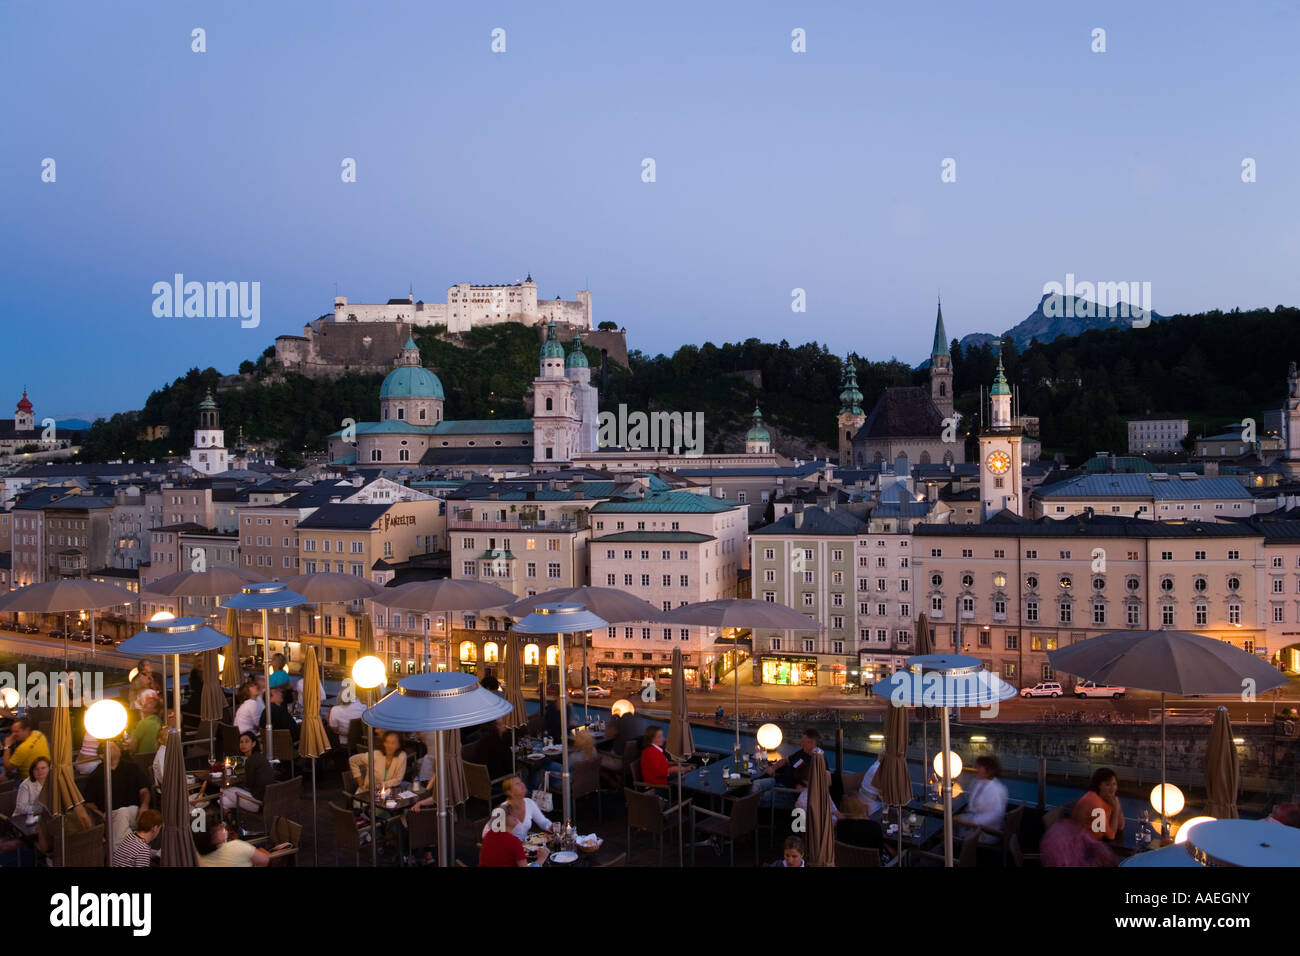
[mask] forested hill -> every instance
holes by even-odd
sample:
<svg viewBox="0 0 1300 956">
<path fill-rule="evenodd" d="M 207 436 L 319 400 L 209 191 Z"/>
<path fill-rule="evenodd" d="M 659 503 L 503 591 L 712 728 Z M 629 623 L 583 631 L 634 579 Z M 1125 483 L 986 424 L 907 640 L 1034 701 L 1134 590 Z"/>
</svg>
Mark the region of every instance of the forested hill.
<svg viewBox="0 0 1300 956">
<path fill-rule="evenodd" d="M 1040 416 L 1045 452 L 1063 451 L 1074 460 L 1098 451 L 1126 449 L 1126 418 L 1150 412 L 1177 412 L 1191 419 L 1193 434 L 1261 414 L 1283 401 L 1288 361 L 1300 358 L 1300 310 L 1280 307 L 1271 310 L 1174 316 L 1146 327 L 1096 330 L 1019 350 L 1011 341 L 1003 351 L 1009 382 L 1018 387 L 1021 414 Z M 797 346 L 750 339 L 740 343 L 685 345 L 669 356 L 629 353 L 630 371 L 609 363 L 600 408 L 704 413 L 707 450 L 740 450 L 756 402 L 780 452 L 804 455 L 823 453 L 833 447 L 844 361 L 817 342 Z M 143 409 L 95 422 L 83 451 L 83 460 L 160 457 L 187 452 L 204 392 L 211 387 L 217 395 L 229 447 L 241 427 L 250 443 L 279 442 L 290 464 L 300 453 L 324 450 L 326 437 L 346 418 L 377 419 L 380 375 L 349 375 L 333 382 L 277 373 L 266 355 L 241 367 L 245 374 L 217 391 L 222 376 L 215 369 L 193 370 L 152 394 Z M 447 418 L 510 418 L 530 415 L 527 397 L 538 366 L 536 332 L 514 324 L 474 330 L 459 347 L 429 330 L 416 331 L 424 363 L 438 374 L 447 391 Z M 992 382 L 997 359 L 989 344 L 964 348 L 952 342 L 957 406 L 972 431 L 978 422 L 978 389 Z M 868 412 L 885 387 L 926 383 L 925 374 L 904 361 L 855 357 L 864 409 Z M 144 443 L 136 437 L 144 425 L 169 425 L 171 438 Z M 587 349 L 594 384 L 602 386 L 601 356 Z"/>
</svg>

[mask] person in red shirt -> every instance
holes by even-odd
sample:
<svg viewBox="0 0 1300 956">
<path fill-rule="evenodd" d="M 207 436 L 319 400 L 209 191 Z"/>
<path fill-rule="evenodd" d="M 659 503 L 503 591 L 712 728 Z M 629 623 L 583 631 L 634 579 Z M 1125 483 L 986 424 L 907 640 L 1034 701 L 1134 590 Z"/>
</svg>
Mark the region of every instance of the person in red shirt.
<svg viewBox="0 0 1300 956">
<path fill-rule="evenodd" d="M 492 827 L 484 834 L 478 865 L 482 867 L 529 867 L 524 844 L 512 831 L 521 822 L 518 810 L 509 801 L 502 805 L 504 812 L 503 829 Z M 544 846 L 538 849 L 538 857 L 536 865 L 540 866 L 546 860 L 548 853 Z"/>
<path fill-rule="evenodd" d="M 649 785 L 664 787 L 668 786 L 670 776 L 684 772 L 684 768 L 671 764 L 663 748 L 665 738 L 662 728 L 654 727 L 647 731 L 644 737 L 641 755 L 641 775 L 644 782 Z"/>
</svg>

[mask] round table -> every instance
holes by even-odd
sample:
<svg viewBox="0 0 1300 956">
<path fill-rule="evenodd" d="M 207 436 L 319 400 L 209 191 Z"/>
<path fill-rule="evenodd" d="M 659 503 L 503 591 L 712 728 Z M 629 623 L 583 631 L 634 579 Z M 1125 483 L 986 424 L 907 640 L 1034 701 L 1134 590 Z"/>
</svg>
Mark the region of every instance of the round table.
<svg viewBox="0 0 1300 956">
<path fill-rule="evenodd" d="M 1217 820 L 1199 824 L 1189 836 L 1185 844 L 1189 856 L 1202 865 L 1224 867 L 1300 867 L 1300 830 L 1282 825 L 1259 820 Z"/>
<path fill-rule="evenodd" d="M 1166 847 L 1134 854 L 1121 862 L 1120 867 L 1194 867 L 1198 868 L 1202 865 L 1192 858 L 1186 848 L 1186 844 L 1177 844 Z"/>
</svg>

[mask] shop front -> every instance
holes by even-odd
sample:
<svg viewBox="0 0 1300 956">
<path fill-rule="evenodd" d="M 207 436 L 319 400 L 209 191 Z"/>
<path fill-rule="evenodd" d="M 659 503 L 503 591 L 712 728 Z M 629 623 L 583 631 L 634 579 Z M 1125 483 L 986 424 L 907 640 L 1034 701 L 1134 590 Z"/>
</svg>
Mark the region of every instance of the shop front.
<svg viewBox="0 0 1300 956">
<path fill-rule="evenodd" d="M 761 676 L 761 683 L 765 685 L 788 686 L 816 686 L 818 682 L 818 673 L 819 663 L 816 657 L 779 655 L 767 655 L 759 657 L 759 672 Z"/>
</svg>

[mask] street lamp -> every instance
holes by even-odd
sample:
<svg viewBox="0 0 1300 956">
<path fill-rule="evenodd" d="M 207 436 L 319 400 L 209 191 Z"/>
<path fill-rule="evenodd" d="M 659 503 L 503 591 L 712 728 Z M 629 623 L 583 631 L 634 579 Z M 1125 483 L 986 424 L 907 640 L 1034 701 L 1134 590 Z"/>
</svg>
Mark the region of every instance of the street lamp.
<svg viewBox="0 0 1300 956">
<path fill-rule="evenodd" d="M 127 723 L 127 711 L 116 699 L 106 698 L 93 704 L 86 712 L 84 718 L 84 726 L 87 733 L 104 742 L 105 796 L 106 865 L 111 865 L 113 845 L 112 832 L 112 808 L 111 757 L 109 748 L 113 746 L 112 741 L 123 733 Z"/>
<path fill-rule="evenodd" d="M 385 676 L 385 668 L 382 660 L 374 656 L 363 656 L 355 662 L 352 669 L 352 677 L 355 686 L 365 690 L 371 690 L 383 683 Z M 377 849 L 378 837 L 376 828 L 375 805 L 376 801 L 373 726 L 367 724 L 369 770 L 368 774 L 370 793 L 370 821 L 372 852 L 372 865 L 377 867 Z"/>
<path fill-rule="evenodd" d="M 768 723 L 763 725 L 758 729 L 756 737 L 758 745 L 768 752 L 770 760 L 770 752 L 778 750 L 781 744 L 783 737 L 781 730 L 776 724 Z"/>
</svg>

